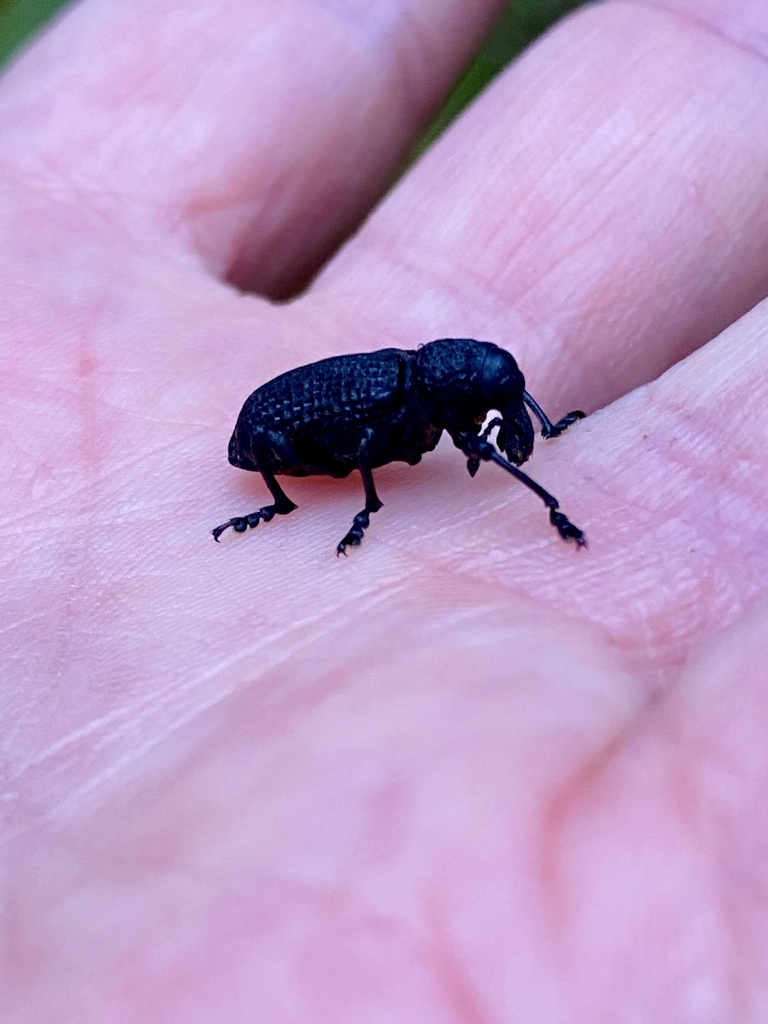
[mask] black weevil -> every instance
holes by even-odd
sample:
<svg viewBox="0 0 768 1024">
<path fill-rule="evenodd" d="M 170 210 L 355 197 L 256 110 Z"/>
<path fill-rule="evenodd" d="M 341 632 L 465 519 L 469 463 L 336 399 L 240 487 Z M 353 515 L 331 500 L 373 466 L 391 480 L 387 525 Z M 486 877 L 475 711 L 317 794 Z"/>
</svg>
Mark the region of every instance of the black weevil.
<svg viewBox="0 0 768 1024">
<path fill-rule="evenodd" d="M 261 473 L 275 501 L 246 516 L 233 517 L 211 531 L 216 541 L 227 528 L 240 532 L 297 508 L 284 492 L 275 476 L 328 475 L 340 479 L 359 469 L 365 490 L 365 506 L 337 547 L 337 555 L 359 544 L 374 512 L 382 508 L 371 470 L 396 460 L 416 465 L 425 453 L 435 448 L 444 429 L 467 459 L 468 472 L 474 477 L 482 460 L 496 462 L 538 495 L 550 511 L 550 521 L 563 539 L 584 547 L 586 537 L 559 509 L 558 500 L 518 468 L 533 453 L 534 431 L 526 404 L 541 422 L 543 438 L 556 437 L 585 413 L 574 410 L 553 424 L 525 388 L 524 378 L 513 356 L 493 343 L 453 338 L 432 341 L 415 350 L 389 349 L 327 358 L 289 371 L 262 385 L 245 401 L 229 444 L 229 462 L 236 467 Z M 497 446 L 508 458 L 501 456 L 488 435 L 498 426 Z M 490 409 L 501 413 L 480 430 Z"/>
</svg>

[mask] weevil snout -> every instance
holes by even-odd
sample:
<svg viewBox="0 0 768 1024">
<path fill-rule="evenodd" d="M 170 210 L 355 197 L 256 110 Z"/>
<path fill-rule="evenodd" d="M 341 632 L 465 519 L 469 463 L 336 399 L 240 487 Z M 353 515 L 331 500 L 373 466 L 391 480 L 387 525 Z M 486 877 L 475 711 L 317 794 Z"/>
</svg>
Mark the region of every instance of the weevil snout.
<svg viewBox="0 0 768 1024">
<path fill-rule="evenodd" d="M 522 402 L 502 412 L 502 423 L 497 434 L 497 446 L 515 466 L 519 466 L 526 462 L 532 454 L 535 434 L 531 420 Z"/>
</svg>

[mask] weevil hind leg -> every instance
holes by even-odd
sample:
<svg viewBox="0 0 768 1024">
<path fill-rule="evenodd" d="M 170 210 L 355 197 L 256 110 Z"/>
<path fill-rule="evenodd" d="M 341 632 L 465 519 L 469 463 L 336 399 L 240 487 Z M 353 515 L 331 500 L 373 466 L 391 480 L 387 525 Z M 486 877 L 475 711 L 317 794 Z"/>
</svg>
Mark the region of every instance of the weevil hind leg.
<svg viewBox="0 0 768 1024">
<path fill-rule="evenodd" d="M 220 535 L 229 528 L 240 534 L 249 528 L 254 528 L 261 522 L 268 522 L 277 515 L 287 515 L 298 507 L 295 503 L 286 498 L 287 505 L 277 502 L 271 505 L 264 506 L 257 510 L 244 516 L 236 516 L 221 524 L 211 531 L 213 537 L 218 543 Z"/>
<path fill-rule="evenodd" d="M 298 507 L 284 492 L 270 469 L 259 461 L 259 470 L 269 489 L 274 499 L 274 504 L 267 505 L 247 515 L 234 517 L 216 527 L 211 531 L 215 541 L 219 542 L 219 538 L 223 532 L 230 528 L 239 533 L 245 532 L 249 528 L 254 528 L 261 522 L 268 522 L 277 515 L 287 515 Z"/>
<path fill-rule="evenodd" d="M 360 450 L 359 467 L 364 486 L 366 503 L 364 509 L 355 516 L 351 528 L 338 544 L 336 550 L 337 555 L 346 554 L 346 548 L 350 546 L 359 546 L 362 540 L 364 532 L 370 524 L 370 515 L 380 510 L 384 506 L 376 491 L 371 469 L 367 461 L 366 443 L 368 438 L 363 441 Z"/>
</svg>

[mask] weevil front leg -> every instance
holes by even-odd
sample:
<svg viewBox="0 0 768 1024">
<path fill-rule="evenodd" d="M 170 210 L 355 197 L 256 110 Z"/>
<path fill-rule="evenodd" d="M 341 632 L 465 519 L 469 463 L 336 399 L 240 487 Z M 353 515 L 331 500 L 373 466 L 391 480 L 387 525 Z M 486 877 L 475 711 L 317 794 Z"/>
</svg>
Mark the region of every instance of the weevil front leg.
<svg viewBox="0 0 768 1024">
<path fill-rule="evenodd" d="M 336 549 L 337 555 L 346 554 L 347 546 L 359 546 L 365 530 L 370 524 L 370 515 L 381 509 L 383 505 L 376 491 L 371 469 L 368 463 L 367 454 L 367 445 L 373 432 L 369 431 L 361 445 L 359 456 L 359 468 L 363 482 L 366 502 L 364 509 L 355 516 L 351 528 L 338 544 Z"/>
<path fill-rule="evenodd" d="M 265 506 L 245 516 L 234 517 L 213 529 L 212 534 L 217 543 L 222 533 L 230 527 L 237 533 L 245 532 L 249 528 L 255 528 L 261 521 L 268 522 L 276 515 L 287 515 L 298 507 L 285 493 L 275 478 L 274 474 L 262 460 L 257 459 L 258 468 L 274 499 L 274 504 Z"/>
<path fill-rule="evenodd" d="M 586 538 L 582 530 L 573 524 L 559 509 L 559 503 L 556 498 L 539 485 L 536 481 L 501 456 L 491 442 L 480 436 L 463 433 L 455 436 L 454 441 L 468 459 L 468 465 L 482 461 L 492 461 L 499 465 L 535 493 L 549 509 L 550 522 L 557 530 L 561 538 L 566 541 L 574 541 L 578 547 L 586 546 Z"/>
</svg>

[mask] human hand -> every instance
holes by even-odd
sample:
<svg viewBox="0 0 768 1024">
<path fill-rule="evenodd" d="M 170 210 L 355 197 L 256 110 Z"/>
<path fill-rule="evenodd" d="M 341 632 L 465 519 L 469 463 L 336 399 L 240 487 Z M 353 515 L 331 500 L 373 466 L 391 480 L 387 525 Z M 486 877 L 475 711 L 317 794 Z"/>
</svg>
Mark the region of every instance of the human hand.
<svg viewBox="0 0 768 1024">
<path fill-rule="evenodd" d="M 82 4 L 10 71 L 0 94 L 0 261 L 5 413 L 3 852 L 7 1005 L 12 1022 L 363 1022 L 757 1021 L 766 998 L 764 925 L 766 576 L 766 307 L 768 252 L 764 63 L 768 15 L 758 1 L 668 0 L 663 6 L 605 5 L 572 17 L 506 73 L 403 180 L 301 298 L 281 306 L 221 283 L 225 276 L 266 298 L 291 295 L 368 208 L 500 4 L 403 0 L 398 4 Z M 384 504 L 358 552 L 336 560 L 333 548 L 361 501 L 358 479 L 289 481 L 298 512 L 216 546 L 210 527 L 267 499 L 261 480 L 228 467 L 225 447 L 241 401 L 262 381 L 313 358 L 456 335 L 494 340 L 515 353 L 532 392 L 554 419 L 576 405 L 599 411 L 554 442 L 538 442 L 530 471 L 588 534 L 590 550 L 577 554 L 559 541 L 535 497 L 489 466 L 471 480 L 457 451 L 444 445 L 417 468 L 386 466 L 375 477 Z"/>
</svg>

